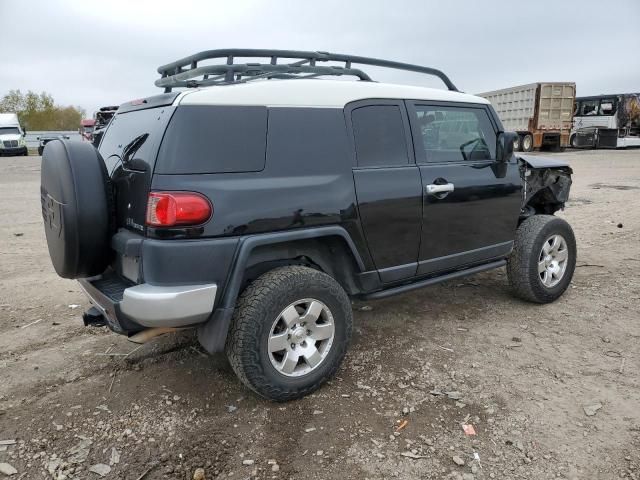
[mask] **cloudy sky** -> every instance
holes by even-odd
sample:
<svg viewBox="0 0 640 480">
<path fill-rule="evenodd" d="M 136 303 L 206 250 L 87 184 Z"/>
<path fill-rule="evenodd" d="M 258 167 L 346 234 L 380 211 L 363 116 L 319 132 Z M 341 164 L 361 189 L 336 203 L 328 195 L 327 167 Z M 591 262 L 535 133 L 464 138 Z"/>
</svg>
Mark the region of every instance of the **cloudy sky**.
<svg viewBox="0 0 640 480">
<path fill-rule="evenodd" d="M 160 92 L 153 84 L 160 65 L 201 50 L 233 47 L 320 50 L 376 57 L 433 66 L 446 72 L 460 90 L 473 93 L 539 81 L 576 81 L 578 95 L 640 91 L 640 0 L 579 1 L 537 0 L 532 2 L 453 0 L 443 1 L 411 0 L 317 0 L 313 1 L 249 0 L 219 1 L 97 0 L 0 0 L 0 41 L 2 56 L 0 67 L 0 96 L 12 89 L 48 91 L 60 105 L 80 105 L 90 114 L 100 105 L 115 104 Z M 375 72 L 378 80 L 436 86 L 437 82 L 415 75 L 390 72 Z"/>
</svg>

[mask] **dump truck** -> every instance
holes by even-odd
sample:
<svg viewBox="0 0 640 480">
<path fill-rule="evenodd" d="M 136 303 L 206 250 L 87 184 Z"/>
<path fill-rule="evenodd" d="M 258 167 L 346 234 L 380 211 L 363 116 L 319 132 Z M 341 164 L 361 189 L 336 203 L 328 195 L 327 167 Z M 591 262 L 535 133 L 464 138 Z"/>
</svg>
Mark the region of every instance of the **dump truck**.
<svg viewBox="0 0 640 480">
<path fill-rule="evenodd" d="M 506 129 L 518 133 L 518 137 L 514 144 L 514 150 L 527 152 L 537 149 L 547 149 L 557 151 L 569 146 L 569 140 L 572 124 L 576 88 L 573 82 L 540 82 L 477 94 L 491 102 Z"/>
</svg>

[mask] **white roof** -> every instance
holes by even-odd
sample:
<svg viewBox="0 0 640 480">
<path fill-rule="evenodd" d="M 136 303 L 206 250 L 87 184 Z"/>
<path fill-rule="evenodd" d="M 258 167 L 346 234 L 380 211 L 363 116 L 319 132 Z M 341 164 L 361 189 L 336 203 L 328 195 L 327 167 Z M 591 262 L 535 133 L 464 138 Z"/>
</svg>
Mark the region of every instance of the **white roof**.
<svg viewBox="0 0 640 480">
<path fill-rule="evenodd" d="M 363 81 L 350 81 L 315 79 L 292 79 L 290 80 L 276 80 L 252 81 L 244 83 L 215 86 L 186 91 L 176 98 L 175 104 L 190 105 L 259 105 L 279 107 L 300 107 L 341 108 L 353 101 L 367 99 L 404 99 L 461 102 L 481 104 L 489 104 L 487 99 L 463 93 L 430 88 Z"/>
<path fill-rule="evenodd" d="M 18 127 L 19 125 L 19 121 L 18 117 L 16 113 L 0 113 L 0 126 L 13 126 Z"/>
</svg>

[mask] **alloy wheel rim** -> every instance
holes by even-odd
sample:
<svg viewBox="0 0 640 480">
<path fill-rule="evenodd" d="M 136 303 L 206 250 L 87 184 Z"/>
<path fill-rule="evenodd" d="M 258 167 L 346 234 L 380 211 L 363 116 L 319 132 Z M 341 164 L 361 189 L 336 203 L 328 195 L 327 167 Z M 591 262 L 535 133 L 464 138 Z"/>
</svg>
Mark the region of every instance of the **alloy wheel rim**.
<svg viewBox="0 0 640 480">
<path fill-rule="evenodd" d="M 543 285 L 548 288 L 552 288 L 559 284 L 565 274 L 567 268 L 569 257 L 568 247 L 565 238 L 557 234 L 551 236 L 544 242 L 538 258 L 538 271 L 539 277 Z"/>
<path fill-rule="evenodd" d="M 271 326 L 267 344 L 267 350 L 272 365 L 280 374 L 291 377 L 306 375 L 317 369 L 325 360 L 332 346 L 335 334 L 335 323 L 330 310 L 324 303 L 316 299 L 307 298 L 295 301 L 282 310 Z"/>
<path fill-rule="evenodd" d="M 524 148 L 528 150 L 531 146 L 532 139 L 528 136 L 525 136 L 523 140 L 523 144 Z"/>
</svg>

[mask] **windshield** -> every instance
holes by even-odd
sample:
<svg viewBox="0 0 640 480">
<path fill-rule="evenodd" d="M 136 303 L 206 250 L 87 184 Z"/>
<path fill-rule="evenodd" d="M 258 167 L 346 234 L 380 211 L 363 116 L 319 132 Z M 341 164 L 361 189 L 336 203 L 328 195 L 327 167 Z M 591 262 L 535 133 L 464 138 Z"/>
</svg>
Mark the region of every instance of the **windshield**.
<svg viewBox="0 0 640 480">
<path fill-rule="evenodd" d="M 16 127 L 0 127 L 0 135 L 13 134 L 21 134 L 20 130 Z"/>
</svg>

